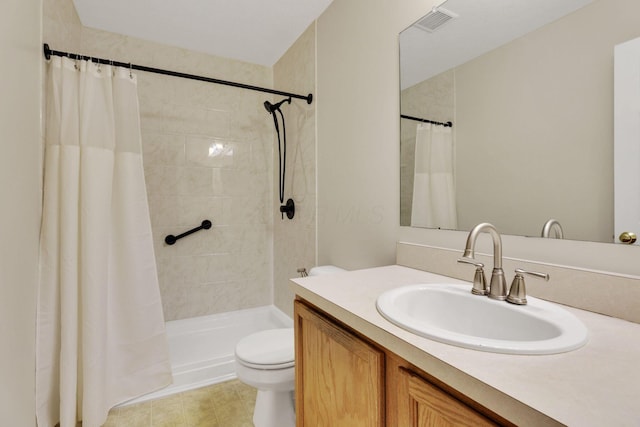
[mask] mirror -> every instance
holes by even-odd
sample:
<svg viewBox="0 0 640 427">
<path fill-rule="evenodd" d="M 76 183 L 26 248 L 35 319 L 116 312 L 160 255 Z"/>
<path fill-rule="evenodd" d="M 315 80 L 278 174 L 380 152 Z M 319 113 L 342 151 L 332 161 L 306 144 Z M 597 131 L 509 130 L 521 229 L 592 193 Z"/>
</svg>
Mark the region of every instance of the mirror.
<svg viewBox="0 0 640 427">
<path fill-rule="evenodd" d="M 479 222 L 492 222 L 502 234 L 540 237 L 545 223 L 551 219 L 558 220 L 565 239 L 612 243 L 614 239 L 614 171 L 613 158 L 614 118 L 613 80 L 614 46 L 640 36 L 640 3 L 636 0 L 483 0 L 447 0 L 432 12 L 400 34 L 401 114 L 401 125 L 401 224 L 468 231 Z M 435 208 L 414 201 L 413 190 L 420 194 L 433 183 L 439 183 L 431 199 L 448 201 Z M 419 153 L 432 153 L 427 158 L 444 157 L 448 165 L 431 165 L 429 160 L 416 160 L 416 140 Z M 422 123 L 414 119 L 425 119 L 442 123 L 451 122 L 453 127 Z M 551 227 L 550 237 L 556 237 L 558 228 Z M 434 212 L 444 206 L 447 212 Z"/>
</svg>

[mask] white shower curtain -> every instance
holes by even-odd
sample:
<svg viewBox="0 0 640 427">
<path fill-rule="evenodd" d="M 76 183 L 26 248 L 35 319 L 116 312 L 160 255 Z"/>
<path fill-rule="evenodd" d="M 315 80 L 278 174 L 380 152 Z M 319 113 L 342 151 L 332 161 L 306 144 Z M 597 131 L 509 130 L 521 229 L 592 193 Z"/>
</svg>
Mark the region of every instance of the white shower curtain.
<svg viewBox="0 0 640 427">
<path fill-rule="evenodd" d="M 84 427 L 100 426 L 105 422 L 109 409 L 121 402 L 168 385 L 171 381 L 170 363 L 156 269 L 142 163 L 140 129 L 136 78 L 126 69 L 52 56 L 48 72 L 43 218 L 41 234 L 36 351 L 36 414 L 39 427 L 53 426 L 60 420 L 60 427 L 76 427 L 76 421 L 82 420 Z"/>
<path fill-rule="evenodd" d="M 457 229 L 457 217 L 455 187 L 453 162 L 454 158 L 452 134 L 452 128 L 448 127 L 426 123 L 418 123 L 416 131 L 414 183 L 413 190 L 411 226 L 447 229 Z"/>
</svg>

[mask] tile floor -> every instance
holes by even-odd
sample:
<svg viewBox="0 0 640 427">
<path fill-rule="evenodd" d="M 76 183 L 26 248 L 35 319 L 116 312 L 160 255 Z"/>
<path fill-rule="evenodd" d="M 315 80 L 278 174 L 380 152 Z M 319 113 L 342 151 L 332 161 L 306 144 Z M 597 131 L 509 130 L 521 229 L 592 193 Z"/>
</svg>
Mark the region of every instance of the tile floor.
<svg viewBox="0 0 640 427">
<path fill-rule="evenodd" d="M 188 391 L 163 398 L 113 409 L 103 427 L 253 427 L 252 418 L 256 395 L 256 390 L 237 380 L 233 380 L 202 388 Z"/>
</svg>

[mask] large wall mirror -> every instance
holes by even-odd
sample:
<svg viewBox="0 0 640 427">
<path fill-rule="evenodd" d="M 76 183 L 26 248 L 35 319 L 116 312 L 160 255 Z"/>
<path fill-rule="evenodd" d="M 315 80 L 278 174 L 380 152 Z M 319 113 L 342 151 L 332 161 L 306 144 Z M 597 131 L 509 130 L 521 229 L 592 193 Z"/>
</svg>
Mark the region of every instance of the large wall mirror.
<svg viewBox="0 0 640 427">
<path fill-rule="evenodd" d="M 640 37 L 640 0 L 447 0 L 400 34 L 401 90 L 401 225 L 468 231 L 479 222 L 491 222 L 504 234 L 541 237 L 545 223 L 554 218 L 561 226 L 547 224 L 547 237 L 612 243 L 618 240 L 615 229 L 614 186 L 614 46 Z"/>
</svg>

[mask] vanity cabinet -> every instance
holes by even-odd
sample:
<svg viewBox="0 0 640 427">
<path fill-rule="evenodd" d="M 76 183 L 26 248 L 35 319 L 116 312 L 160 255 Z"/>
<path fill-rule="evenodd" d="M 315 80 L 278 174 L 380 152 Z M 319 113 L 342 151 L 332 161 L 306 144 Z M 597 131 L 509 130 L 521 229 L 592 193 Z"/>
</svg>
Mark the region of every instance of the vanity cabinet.
<svg viewBox="0 0 640 427">
<path fill-rule="evenodd" d="M 392 425 L 411 427 L 438 426 L 494 426 L 501 425 L 492 421 L 440 389 L 410 370 L 400 366 L 397 372 L 398 395 L 397 404 L 393 410 L 397 421 Z"/>
<path fill-rule="evenodd" d="M 330 426 L 383 426 L 385 398 L 384 389 L 384 353 L 298 301 L 295 301 L 294 310 L 296 346 L 296 412 L 297 426 Z"/>
<path fill-rule="evenodd" d="M 512 425 L 494 413 L 456 392 L 388 350 L 384 349 L 302 300 L 298 299 L 294 303 L 294 319 L 296 343 L 296 411 L 297 427 L 383 426 L 396 427 L 458 426 L 481 426 Z"/>
</svg>

